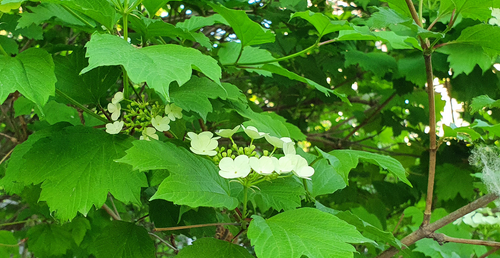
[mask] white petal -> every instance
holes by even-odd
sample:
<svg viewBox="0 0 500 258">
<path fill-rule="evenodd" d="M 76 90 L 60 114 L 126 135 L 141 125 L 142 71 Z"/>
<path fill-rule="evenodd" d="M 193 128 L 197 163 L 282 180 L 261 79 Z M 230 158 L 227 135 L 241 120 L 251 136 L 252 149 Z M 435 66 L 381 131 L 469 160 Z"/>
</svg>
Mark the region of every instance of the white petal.
<svg viewBox="0 0 500 258">
<path fill-rule="evenodd" d="M 295 143 L 293 142 L 287 142 L 283 144 L 283 151 L 285 155 L 294 155 L 296 154 L 295 147 Z"/>
</svg>

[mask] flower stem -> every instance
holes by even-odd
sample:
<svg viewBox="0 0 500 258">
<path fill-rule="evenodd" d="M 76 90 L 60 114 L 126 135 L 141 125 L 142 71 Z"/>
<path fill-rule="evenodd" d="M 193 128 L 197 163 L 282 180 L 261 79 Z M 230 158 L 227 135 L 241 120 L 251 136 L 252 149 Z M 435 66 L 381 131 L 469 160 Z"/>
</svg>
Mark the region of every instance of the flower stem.
<svg viewBox="0 0 500 258">
<path fill-rule="evenodd" d="M 98 115 L 94 112 L 87 108 L 77 101 L 73 99 L 58 89 L 56 87 L 56 90 L 55 90 L 57 94 L 66 99 L 74 105 L 81 109 L 85 112 L 94 117 L 102 121 L 103 122 L 108 123 L 109 121 L 105 118 Z"/>
<path fill-rule="evenodd" d="M 124 66 L 122 66 L 123 74 L 123 88 L 124 96 L 125 98 L 129 98 L 130 94 L 130 90 L 128 74 Z M 124 6 L 125 10 L 123 14 L 123 36 L 125 41 L 128 42 L 128 6 Z M 127 0 L 125 4 L 129 4 Z"/>
<path fill-rule="evenodd" d="M 243 186 L 244 186 L 244 194 L 243 209 L 242 220 L 246 220 L 245 219 L 247 215 L 247 210 L 248 194 L 248 187 L 245 183 Z"/>
</svg>

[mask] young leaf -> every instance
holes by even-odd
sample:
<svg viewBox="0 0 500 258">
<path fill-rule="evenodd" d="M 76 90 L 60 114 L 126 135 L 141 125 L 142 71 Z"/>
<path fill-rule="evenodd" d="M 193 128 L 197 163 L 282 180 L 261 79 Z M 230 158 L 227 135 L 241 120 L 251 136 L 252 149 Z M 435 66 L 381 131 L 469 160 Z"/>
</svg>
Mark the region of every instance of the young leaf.
<svg viewBox="0 0 500 258">
<path fill-rule="evenodd" d="M 179 205 L 187 205 L 193 207 L 203 206 L 212 207 L 225 207 L 229 209 L 234 209 L 238 204 L 238 200 L 230 196 L 229 181 L 219 176 L 217 168 L 213 162 L 197 155 L 193 154 L 184 148 L 176 146 L 170 142 L 165 143 L 158 141 L 135 141 L 132 148 L 127 151 L 127 155 L 121 159 L 116 161 L 126 163 L 141 171 L 153 169 L 169 169 L 170 175 L 161 184 L 151 200 L 160 199 L 171 201 Z"/>
<path fill-rule="evenodd" d="M 491 98 L 487 95 L 482 95 L 472 99 L 471 108 L 471 114 L 472 114 L 486 107 L 489 108 L 496 108 L 500 107 L 500 100 L 495 100 Z"/>
<path fill-rule="evenodd" d="M 257 45 L 267 43 L 271 43 L 275 41 L 275 36 L 271 31 L 264 28 L 260 25 L 251 20 L 243 10 L 232 10 L 220 5 L 211 4 L 212 8 L 224 18 L 229 24 L 233 29 L 238 38 L 241 42 L 242 46 L 243 47 L 251 45 Z"/>
<path fill-rule="evenodd" d="M 148 234 L 145 228 L 134 224 L 122 221 L 117 221 L 115 220 L 103 230 L 101 235 L 94 241 L 94 246 L 96 258 L 107 258 L 111 257 L 132 258 L 140 257 L 143 258 L 155 258 L 155 249 L 154 242 Z"/>
<path fill-rule="evenodd" d="M 290 19 L 297 17 L 299 17 L 306 20 L 310 23 L 315 27 L 319 34 L 319 38 L 327 34 L 338 31 L 343 30 L 347 30 L 352 29 L 345 20 L 338 21 L 334 21 L 329 18 L 321 13 L 315 13 L 308 10 L 304 12 L 297 12 L 292 14 Z"/>
<path fill-rule="evenodd" d="M 56 216 L 62 220 L 70 220 L 79 212 L 85 215 L 93 206 L 100 207 L 104 204 L 109 191 L 115 198 L 126 203 L 130 202 L 140 204 L 140 188 L 148 186 L 145 174 L 134 172 L 130 166 L 114 162 L 115 159 L 122 157 L 130 146 L 132 139 L 124 135 L 110 135 L 103 131 L 81 126 L 65 127 L 59 123 L 48 131 L 41 131 L 42 137 L 37 137 L 38 132 L 34 134 L 37 142 L 27 141 L 26 147 L 15 151 L 20 151 L 18 155 L 25 154 L 11 161 L 6 173 L 6 180 L 21 182 L 26 185 L 42 183 L 41 201 L 46 201 L 52 211 L 57 211 Z"/>
<path fill-rule="evenodd" d="M 187 246 L 182 249 L 176 257 L 181 258 L 207 257 L 216 258 L 226 258 L 230 257 L 247 258 L 251 258 L 253 257 L 244 247 L 225 241 L 213 238 L 202 238 L 194 241 L 193 245 Z"/>
<path fill-rule="evenodd" d="M 334 166 L 339 174 L 343 177 L 347 185 L 348 181 L 348 175 L 351 169 L 355 168 L 358 164 L 360 159 L 366 162 L 374 164 L 379 166 L 382 168 L 387 170 L 392 173 L 397 177 L 403 182 L 411 186 L 411 184 L 406 177 L 406 173 L 405 170 L 399 161 L 389 156 L 382 155 L 363 151 L 351 150 L 334 150 L 327 153 L 323 151 L 317 147 L 315 147 L 318 152 Z"/>
<path fill-rule="evenodd" d="M 24 28 L 28 27 L 32 25 L 39 25 L 44 22 L 49 20 L 54 17 L 56 17 L 56 22 L 59 23 L 68 24 L 78 26 L 87 26 L 87 24 L 91 24 L 95 28 L 95 22 L 91 19 L 87 18 L 83 15 L 80 15 L 80 18 L 84 19 L 88 22 L 85 23 L 80 20 L 67 10 L 62 7 L 61 5 L 53 3 L 43 3 L 35 7 L 29 6 L 26 7 L 32 12 L 23 12 L 18 22 L 17 28 Z"/>
<path fill-rule="evenodd" d="M 54 74 L 54 64 L 51 55 L 44 50 L 37 48 L 31 48 L 14 57 L 0 56 L 0 102 L 4 102 L 8 95 L 17 90 L 27 98 L 35 103 L 40 110 L 47 101 L 50 95 L 54 95 L 55 91 L 56 76 Z"/>
<path fill-rule="evenodd" d="M 169 86 L 171 82 L 175 81 L 181 86 L 191 78 L 193 68 L 200 71 L 214 81 L 220 84 L 221 70 L 216 60 L 208 56 L 201 54 L 198 50 L 177 45 L 163 45 L 146 47 L 141 49 L 135 48 L 122 39 L 111 35 L 94 33 L 91 40 L 86 44 L 87 50 L 87 57 L 89 57 L 89 66 L 83 69 L 80 73 L 85 73 L 99 66 L 119 65 L 123 65 L 127 71 L 131 80 L 137 83 L 142 82 L 147 82 L 149 87 L 153 88 L 160 94 L 168 100 L 170 100 L 169 93 Z"/>
<path fill-rule="evenodd" d="M 284 212 L 274 216 L 267 220 L 257 215 L 252 216 L 253 219 L 249 226 L 247 235 L 255 249 L 256 254 L 260 258 L 286 257 L 293 258 L 299 258 L 304 255 L 310 257 L 352 257 L 355 248 L 347 243 L 359 243 L 370 242 L 370 240 L 365 238 L 351 225 L 332 215 L 313 208 L 303 208 Z"/>
</svg>

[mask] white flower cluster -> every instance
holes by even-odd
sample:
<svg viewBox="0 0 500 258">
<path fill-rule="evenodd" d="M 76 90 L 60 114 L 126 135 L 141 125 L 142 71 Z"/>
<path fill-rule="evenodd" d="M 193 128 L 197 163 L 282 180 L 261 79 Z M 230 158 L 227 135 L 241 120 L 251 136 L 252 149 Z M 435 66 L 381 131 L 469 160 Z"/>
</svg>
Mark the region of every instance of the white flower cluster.
<svg viewBox="0 0 500 258">
<path fill-rule="evenodd" d="M 491 209 L 492 208 L 481 208 L 477 210 L 467 214 L 461 218 L 457 219 L 453 224 L 457 225 L 463 222 L 464 223 L 471 226 L 475 228 L 481 225 L 489 226 L 494 225 L 500 225 L 500 212 L 497 212 L 493 213 Z"/>
<path fill-rule="evenodd" d="M 164 132 L 170 130 L 170 122 L 182 118 L 182 109 L 174 104 L 167 104 L 164 109 L 164 116 L 159 116 L 163 111 L 158 109 L 163 109 L 158 103 L 151 108 L 148 103 L 144 101 L 140 103 L 133 102 L 128 107 L 130 112 L 123 117 L 128 123 L 121 121 L 117 121 L 120 117 L 122 113 L 122 108 L 120 102 L 125 99 L 123 92 L 117 92 L 112 99 L 107 108 L 111 115 L 111 119 L 115 122 L 106 124 L 106 132 L 110 134 L 119 134 L 125 125 L 130 130 L 137 126 L 139 130 L 142 130 L 142 136 L 140 136 L 140 140 L 160 139 L 156 133 L 157 131 Z M 131 117 L 138 118 L 136 119 L 131 119 Z M 154 127 L 149 127 L 150 124 Z"/>
<path fill-rule="evenodd" d="M 270 155 L 266 155 L 267 151 L 264 151 L 265 156 L 257 157 L 254 151 L 255 146 L 251 145 L 245 149 L 237 147 L 233 140 L 233 148 L 238 155 L 232 155 L 233 151 L 230 149 L 222 154 L 218 164 L 220 169 L 219 175 L 225 178 L 231 179 L 236 178 L 244 178 L 248 176 L 252 170 L 256 173 L 263 176 L 267 176 L 271 175 L 275 172 L 279 175 L 292 173 L 301 178 L 309 179 L 314 173 L 314 168 L 308 165 L 307 160 L 301 156 L 296 154 L 295 148 L 295 144 L 289 137 L 278 138 L 259 131 L 255 127 L 251 126 L 246 127 L 242 126 L 243 130 L 252 140 L 264 138 L 272 145 L 276 148 L 283 148 L 284 157 L 277 158 Z M 232 139 L 232 135 L 237 132 L 240 126 L 237 126 L 233 129 L 224 129 L 216 132 L 220 137 L 213 137 L 212 132 L 203 132 L 199 134 L 189 132 L 188 136 L 191 141 L 191 151 L 199 155 L 203 155 L 214 156 L 218 155 L 218 139 L 222 137 Z M 220 150 L 224 151 L 224 147 Z"/>
</svg>

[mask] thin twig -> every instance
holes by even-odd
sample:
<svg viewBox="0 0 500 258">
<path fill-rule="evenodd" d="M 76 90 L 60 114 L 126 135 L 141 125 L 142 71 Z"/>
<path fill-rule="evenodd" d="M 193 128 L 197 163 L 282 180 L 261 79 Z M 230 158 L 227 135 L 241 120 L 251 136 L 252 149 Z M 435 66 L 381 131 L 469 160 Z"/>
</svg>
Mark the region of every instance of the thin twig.
<svg viewBox="0 0 500 258">
<path fill-rule="evenodd" d="M 458 243 L 487 246 L 496 247 L 500 247 L 500 242 L 490 241 L 481 240 L 475 239 L 466 239 L 451 237 L 441 233 L 435 233 L 430 236 L 435 240 L 441 245 L 449 242 Z"/>
<path fill-rule="evenodd" d="M 1 164 L 9 157 L 12 152 L 13 152 L 14 148 L 13 148 L 0 160 L 0 164 Z"/>
<path fill-rule="evenodd" d="M 105 204 L 103 204 L 102 208 L 115 220 L 121 220 L 119 216 L 118 216 Z"/>
<path fill-rule="evenodd" d="M 239 226 L 242 224 L 240 223 L 209 223 L 207 224 L 199 224 L 195 225 L 179 226 L 175 227 L 159 228 L 154 228 L 155 233 L 156 232 L 165 231 L 172 231 L 186 229 L 204 227 L 214 226 L 225 225 L 230 225 Z"/>
<path fill-rule="evenodd" d="M 396 96 L 396 92 L 394 92 L 391 96 L 376 109 L 372 114 L 359 125 L 344 138 L 346 140 L 347 140 L 359 130 L 364 126 L 368 124 L 375 116 L 379 114 L 382 109 Z"/>
<path fill-rule="evenodd" d="M 121 220 L 121 218 L 118 211 L 117 210 L 116 205 L 115 205 L 113 196 L 110 194 L 108 194 L 108 196 L 112 204 L 112 205 L 114 212 L 118 218 L 118 220 Z"/>
<path fill-rule="evenodd" d="M 435 231 L 451 223 L 457 219 L 477 209 L 485 206 L 489 203 L 493 201 L 498 198 L 498 195 L 490 193 L 460 208 L 435 222 L 421 227 L 407 236 L 402 239 L 401 242 L 403 245 L 402 249 L 406 249 L 407 247 L 424 238 L 431 236 Z M 383 252 L 376 257 L 379 258 L 388 258 L 392 257 L 399 252 L 396 248 L 392 247 Z"/>
<path fill-rule="evenodd" d="M 149 232 L 147 233 L 152 236 L 153 236 L 159 240 L 164 244 L 170 248 L 177 252 L 179 250 L 176 248 L 166 241 L 159 236 L 153 233 Z"/>
<path fill-rule="evenodd" d="M 485 258 L 494 253 L 500 249 L 500 247 L 495 247 L 493 248 L 486 253 L 480 256 L 479 258 Z"/>
<path fill-rule="evenodd" d="M 403 212 L 400 217 L 392 233 L 393 235 L 397 232 L 398 228 L 402 221 L 404 217 L 404 212 Z"/>
</svg>

